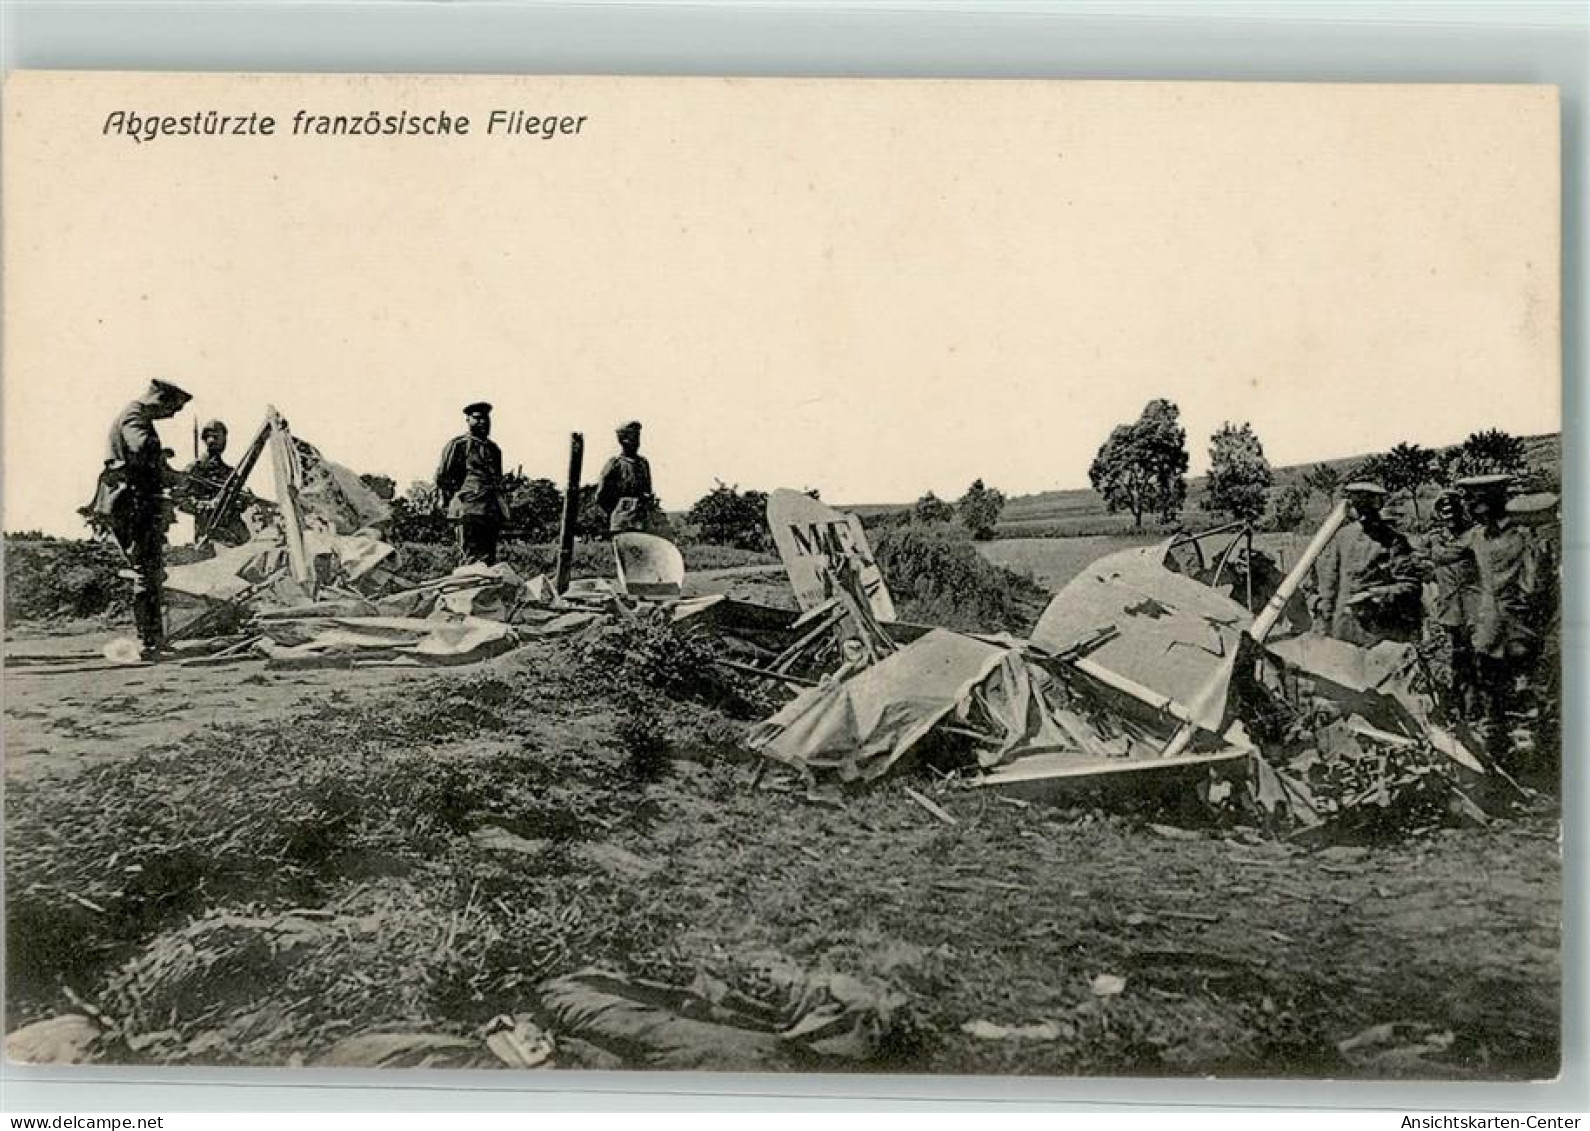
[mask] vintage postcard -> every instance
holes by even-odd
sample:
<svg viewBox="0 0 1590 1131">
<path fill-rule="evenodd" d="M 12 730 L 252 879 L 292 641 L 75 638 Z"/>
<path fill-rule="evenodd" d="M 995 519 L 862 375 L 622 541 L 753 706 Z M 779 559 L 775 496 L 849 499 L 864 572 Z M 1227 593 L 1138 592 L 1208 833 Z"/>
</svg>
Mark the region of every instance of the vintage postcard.
<svg viewBox="0 0 1590 1131">
<path fill-rule="evenodd" d="M 4 94 L 5 1054 L 26 1063 L 1521 1080 L 1560 1071 L 1560 119 L 1555 88 L 1512 86 L 12 73 Z"/>
</svg>

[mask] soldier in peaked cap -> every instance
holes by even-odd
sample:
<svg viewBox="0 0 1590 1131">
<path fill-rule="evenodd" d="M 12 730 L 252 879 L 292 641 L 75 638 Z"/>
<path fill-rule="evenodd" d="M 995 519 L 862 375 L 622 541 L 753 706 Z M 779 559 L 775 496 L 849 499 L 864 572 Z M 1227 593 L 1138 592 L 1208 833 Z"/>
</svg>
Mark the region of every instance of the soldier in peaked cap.
<svg viewBox="0 0 1590 1131">
<path fill-rule="evenodd" d="M 1316 603 L 1313 611 L 1316 625 L 1326 634 L 1366 648 L 1382 640 L 1410 641 L 1419 639 L 1422 620 L 1420 569 L 1408 539 L 1385 517 L 1382 510 L 1387 492 L 1377 482 L 1352 481 L 1343 488 L 1350 517 L 1315 564 Z"/>
<path fill-rule="evenodd" d="M 1472 524 L 1459 491 L 1448 489 L 1437 497 L 1425 545 L 1435 589 L 1433 607 L 1434 617 L 1444 640 L 1450 675 L 1447 691 L 1447 707 L 1454 713 L 1467 716 L 1475 712 L 1476 681 L 1472 637 L 1472 626 L 1479 602 L 1479 580 L 1473 557 L 1463 538 Z"/>
<path fill-rule="evenodd" d="M 449 517 L 457 523 L 459 542 L 463 563 L 496 564 L 500 533 L 507 516 L 502 474 L 502 452 L 490 438 L 492 405 L 477 401 L 464 408 L 468 431 L 449 442 L 443 451 L 436 478 L 441 501 Z"/>
<path fill-rule="evenodd" d="M 165 578 L 164 561 L 166 533 L 175 516 L 167 491 L 180 483 L 182 477 L 169 466 L 170 455 L 158 436 L 155 422 L 175 416 L 192 398 L 190 394 L 170 382 L 154 379 L 146 392 L 122 409 L 110 428 L 106 456 L 92 503 L 86 509 L 91 525 L 110 534 L 127 560 L 133 576 L 132 609 L 144 659 L 157 659 L 167 654 L 162 587 Z"/>
<path fill-rule="evenodd" d="M 639 421 L 630 421 L 616 428 L 616 435 L 620 448 L 620 454 L 608 460 L 598 477 L 597 504 L 608 517 L 609 532 L 645 531 L 657 510 L 649 461 L 639 454 L 642 426 Z"/>
<path fill-rule="evenodd" d="M 1496 474 L 1467 477 L 1456 483 L 1476 524 L 1462 536 L 1461 544 L 1471 554 L 1478 578 L 1478 600 L 1472 619 L 1471 630 L 1487 747 L 1493 756 L 1506 761 L 1511 755 L 1507 712 L 1519 690 L 1520 679 L 1526 678 L 1540 656 L 1544 584 L 1540 555 L 1534 539 L 1507 511 L 1510 476 Z"/>
</svg>

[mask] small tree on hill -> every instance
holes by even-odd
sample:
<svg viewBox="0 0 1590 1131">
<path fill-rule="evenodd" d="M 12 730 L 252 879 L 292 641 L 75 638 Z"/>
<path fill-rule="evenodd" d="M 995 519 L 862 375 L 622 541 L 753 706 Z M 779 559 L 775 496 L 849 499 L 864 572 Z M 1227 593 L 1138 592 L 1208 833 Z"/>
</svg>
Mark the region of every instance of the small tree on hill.
<svg viewBox="0 0 1590 1131">
<path fill-rule="evenodd" d="M 1499 429 L 1489 429 L 1471 434 L 1448 460 L 1446 471 L 1452 479 L 1476 475 L 1497 474 L 1522 475 L 1528 468 L 1527 451 L 1523 440 Z"/>
<path fill-rule="evenodd" d="M 1272 498 L 1268 524 L 1271 529 L 1279 531 L 1291 531 L 1297 529 L 1306 516 L 1306 503 L 1309 492 L 1303 486 L 1294 483 L 1286 486 Z"/>
<path fill-rule="evenodd" d="M 1412 503 L 1416 519 L 1422 520 L 1418 498 L 1419 491 L 1424 485 L 1436 482 L 1439 469 L 1435 453 L 1416 444 L 1399 443 L 1381 458 L 1382 485 L 1390 492 L 1407 491 Z"/>
<path fill-rule="evenodd" d="M 956 510 L 962 522 L 971 532 L 974 540 L 983 541 L 991 539 L 1005 504 L 1005 497 L 999 490 L 986 487 L 980 478 L 975 480 L 956 505 Z"/>
<path fill-rule="evenodd" d="M 948 523 L 954 518 L 955 512 L 953 505 L 938 498 L 934 492 L 929 491 L 917 500 L 912 509 L 912 521 L 927 524 Z"/>
<path fill-rule="evenodd" d="M 1342 484 L 1342 477 L 1340 472 L 1327 464 L 1321 463 L 1313 466 L 1302 476 L 1302 484 L 1306 490 L 1315 493 L 1328 500 L 1334 500 Z"/>
<path fill-rule="evenodd" d="M 1345 483 L 1360 482 L 1374 482 L 1384 487 L 1387 474 L 1385 456 L 1379 453 L 1364 457 L 1355 464 L 1344 478 Z"/>
<path fill-rule="evenodd" d="M 1207 479 L 1207 490 L 1202 502 L 1203 509 L 1225 514 L 1236 520 L 1254 523 L 1266 512 L 1273 474 L 1258 438 L 1249 424 L 1234 425 L 1228 422 L 1213 434 L 1210 445 L 1210 468 Z"/>
<path fill-rule="evenodd" d="M 719 481 L 713 490 L 693 504 L 687 515 L 688 521 L 695 526 L 700 540 L 706 543 L 736 547 L 748 550 L 765 550 L 770 542 L 766 522 L 767 496 L 765 492 L 750 490 L 741 493 L 736 486 L 727 485 Z"/>
<path fill-rule="evenodd" d="M 1135 526 L 1140 527 L 1145 514 L 1159 517 L 1163 522 L 1172 520 L 1185 501 L 1188 458 L 1185 446 L 1185 432 L 1179 424 L 1179 408 L 1167 399 L 1157 399 L 1148 403 L 1137 421 L 1116 426 L 1097 453 L 1089 471 L 1090 482 L 1111 512 L 1126 510 L 1133 514 Z"/>
</svg>

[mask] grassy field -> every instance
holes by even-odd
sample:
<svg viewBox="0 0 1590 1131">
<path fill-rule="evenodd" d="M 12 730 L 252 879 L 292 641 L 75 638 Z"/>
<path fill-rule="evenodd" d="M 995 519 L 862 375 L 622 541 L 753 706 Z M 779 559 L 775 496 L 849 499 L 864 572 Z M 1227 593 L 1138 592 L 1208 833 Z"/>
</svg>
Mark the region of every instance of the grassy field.
<svg viewBox="0 0 1590 1131">
<path fill-rule="evenodd" d="M 1087 565 L 1101 557 L 1121 550 L 1149 545 L 1160 539 L 1155 536 L 1094 536 L 1063 538 L 1040 537 L 1028 538 L 1011 537 L 977 544 L 978 549 L 989 561 L 1030 577 L 1051 593 L 1059 590 Z"/>
<path fill-rule="evenodd" d="M 1383 848 L 1307 850 L 1234 828 L 1167 829 L 1149 799 L 1133 814 L 1013 804 L 910 774 L 833 804 L 814 804 L 777 772 L 759 781 L 735 747 L 745 719 L 654 691 L 646 741 L 637 746 L 632 692 L 584 674 L 585 653 L 567 643 L 531 646 L 476 668 L 437 672 L 277 672 L 248 667 L 8 676 L 7 741 L 45 726 L 66 700 L 75 720 L 107 718 L 132 695 L 161 706 L 162 737 L 128 745 L 108 732 L 97 765 L 72 758 L 78 739 L 39 729 L 36 758 L 11 767 L 7 801 L 8 1026 L 88 1008 L 117 1028 L 97 1058 L 141 1064 L 316 1064 L 349 1038 L 376 1033 L 443 1035 L 469 1045 L 496 1015 L 534 1016 L 544 1024 L 543 981 L 590 965 L 671 984 L 752 969 L 767 956 L 852 982 L 895 1002 L 864 1061 L 773 1056 L 767 1070 L 1433 1078 L 1543 1078 L 1558 1071 L 1558 820 L 1549 808 L 1484 830 L 1418 832 Z M 558 1067 L 646 1067 L 645 1049 L 603 1050 L 556 1032 Z M 217 728 L 218 705 L 247 698 L 252 712 Z M 936 820 L 904 791 L 929 793 L 956 821 Z"/>
<path fill-rule="evenodd" d="M 754 976 L 771 959 L 891 1001 L 860 1061 L 778 1051 L 753 1066 L 765 1070 L 1537 1080 L 1560 1070 L 1560 816 L 1548 798 L 1481 829 L 1412 828 L 1390 843 L 1310 848 L 1216 821 L 1184 822 L 1155 796 L 1112 810 L 1015 804 L 912 769 L 841 798 L 812 794 L 790 775 L 759 772 L 743 749 L 746 729 L 771 706 L 693 645 L 674 652 L 633 646 L 627 626 L 604 653 L 585 641 L 538 642 L 464 669 L 273 670 L 259 663 L 86 670 L 40 663 L 6 671 L 6 1026 L 86 1011 L 108 1028 L 93 1058 L 131 1064 L 316 1064 L 368 1034 L 428 1035 L 478 1049 L 493 1018 L 526 1016 L 555 1031 L 558 1068 L 646 1068 L 660 1063 L 645 1047 L 600 1048 L 561 1032 L 546 1005 L 546 981 L 592 966 L 660 985 Z M 924 566 L 900 595 L 903 607 L 967 606 L 969 591 L 995 586 L 993 610 L 1026 616 L 1091 560 L 1163 535 L 1114 533 L 978 543 L 982 558 L 1032 579 L 1031 587 L 973 560 L 967 541 L 935 550 L 920 531 L 883 535 L 876 546 Z M 719 591 L 788 604 L 788 586 L 768 557 L 732 553 L 701 558 L 731 568 L 699 579 Z M 13 623 L 7 654 L 96 655 L 110 633 L 21 640 Z M 1259 544 L 1290 559 L 1298 536 L 1262 536 Z M 1085 504 L 1033 521 L 1092 522 Z M 953 820 L 932 816 L 906 788 L 931 797 Z M 696 1068 L 749 1067 L 710 1058 Z"/>
<path fill-rule="evenodd" d="M 1085 538 L 1111 536 L 1130 538 L 1172 532 L 1147 517 L 1140 531 L 1129 513 L 1108 511 L 1101 497 L 1090 488 L 1048 491 L 1009 498 L 996 530 L 996 538 Z M 1561 438 L 1556 433 L 1525 438 L 1526 454 L 1531 468 L 1553 477 L 1560 476 Z M 1205 480 L 1199 476 L 1188 480 L 1188 496 L 1179 521 L 1194 529 L 1218 524 L 1222 519 L 1204 510 Z M 1277 492 L 1300 480 L 1316 463 L 1275 467 L 1273 491 Z M 866 517 L 900 512 L 910 504 L 872 504 L 848 508 Z M 1320 462 L 1346 476 L 1364 457 L 1356 456 Z M 1317 522 L 1329 508 L 1329 501 L 1314 497 L 1309 500 L 1306 522 Z M 1428 517 L 1428 505 L 1439 491 L 1433 486 L 1421 491 L 1420 515 Z M 1414 522 L 1411 505 L 1405 499 L 1394 502 L 1394 510 L 1407 510 L 1404 521 Z"/>
</svg>

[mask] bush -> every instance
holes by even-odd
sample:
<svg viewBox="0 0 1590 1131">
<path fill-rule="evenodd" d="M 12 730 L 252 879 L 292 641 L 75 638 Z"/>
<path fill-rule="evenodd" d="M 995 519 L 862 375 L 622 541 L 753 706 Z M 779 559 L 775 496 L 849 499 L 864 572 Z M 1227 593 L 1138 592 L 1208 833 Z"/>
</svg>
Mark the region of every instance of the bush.
<svg viewBox="0 0 1590 1131">
<path fill-rule="evenodd" d="M 1006 502 L 1005 497 L 999 490 L 986 487 L 982 479 L 976 479 L 957 504 L 956 509 L 962 521 L 975 540 L 986 541 L 992 538 Z"/>
<path fill-rule="evenodd" d="M 1004 631 L 1027 634 L 1047 603 L 1049 594 L 1029 578 L 988 562 L 972 545 L 966 532 L 940 526 L 909 525 L 905 527 L 878 529 L 872 536 L 875 555 L 903 619 L 971 631 Z"/>
<path fill-rule="evenodd" d="M 769 548 L 772 539 L 766 524 L 767 496 L 765 492 L 750 490 L 741 493 L 737 487 L 724 484 L 720 481 L 713 490 L 693 504 L 687 515 L 687 521 L 694 526 L 697 538 L 703 542 L 747 550 L 762 551 Z"/>
<path fill-rule="evenodd" d="M 504 529 L 505 536 L 521 538 L 531 541 L 556 540 L 561 526 L 563 494 L 552 481 L 544 478 L 530 479 L 521 475 L 511 473 L 505 477 L 505 488 L 508 500 L 509 517 Z"/>
<path fill-rule="evenodd" d="M 443 512 L 434 508 L 434 500 L 417 499 L 410 496 L 394 499 L 391 504 L 392 516 L 388 528 L 388 537 L 395 543 L 409 543 L 433 545 L 449 545 L 455 540 L 452 524 Z"/>
<path fill-rule="evenodd" d="M 1295 530 L 1304 520 L 1306 513 L 1306 504 L 1309 494 L 1307 489 L 1297 484 L 1290 484 L 1272 499 L 1268 525 L 1270 529 L 1283 532 Z"/>
<path fill-rule="evenodd" d="M 117 573 L 125 565 L 118 551 L 108 543 L 83 540 L 25 540 L 13 535 L 6 538 L 4 611 L 7 623 L 93 617 L 119 619 L 126 613 L 130 587 Z"/>
<path fill-rule="evenodd" d="M 720 652 L 698 632 L 674 624 L 667 610 L 655 609 L 646 614 L 609 623 L 582 644 L 577 667 L 579 678 L 593 693 L 616 695 L 620 702 L 630 703 L 666 699 L 701 703 L 744 717 L 756 717 L 762 707 L 749 684 L 715 662 Z"/>
<path fill-rule="evenodd" d="M 938 498 L 934 492 L 929 491 L 916 501 L 911 512 L 911 521 L 928 525 L 948 523 L 953 520 L 955 513 L 953 505 Z"/>
</svg>

